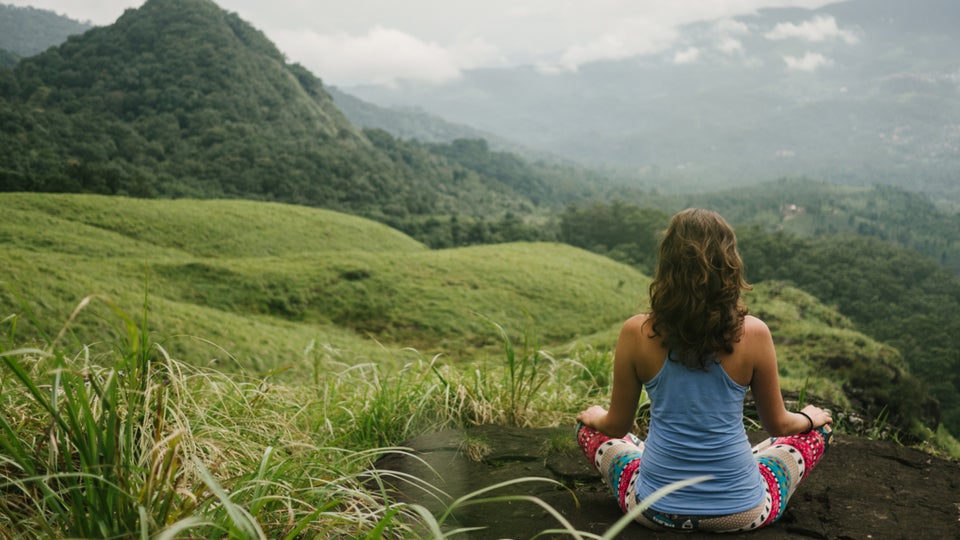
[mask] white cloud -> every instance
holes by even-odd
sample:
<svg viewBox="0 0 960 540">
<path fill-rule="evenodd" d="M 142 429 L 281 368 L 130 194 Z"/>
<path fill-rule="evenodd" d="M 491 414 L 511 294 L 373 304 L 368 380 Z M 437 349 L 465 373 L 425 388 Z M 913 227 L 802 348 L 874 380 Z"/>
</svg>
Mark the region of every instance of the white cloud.
<svg viewBox="0 0 960 540">
<path fill-rule="evenodd" d="M 789 23 L 780 23 L 764 35 L 767 39 L 774 40 L 799 39 L 814 42 L 820 42 L 833 39 L 840 39 L 851 45 L 858 41 L 857 35 L 848 30 L 839 28 L 834 17 L 821 15 L 799 24 Z"/>
<path fill-rule="evenodd" d="M 827 67 L 833 64 L 832 60 L 819 53 L 807 52 L 802 57 L 784 56 L 783 58 L 789 70 L 794 71 L 802 71 L 811 72 L 823 67 Z"/>
<path fill-rule="evenodd" d="M 728 56 L 745 56 L 745 49 L 743 44 L 739 38 L 750 34 L 750 29 L 746 23 L 729 18 L 725 18 L 718 21 L 713 25 L 711 30 L 712 38 L 715 42 L 715 48 L 722 53 Z"/>
<path fill-rule="evenodd" d="M 363 0 L 332 2 L 309 0 L 213 0 L 223 9 L 237 13 L 271 38 L 291 60 L 301 62 L 331 84 L 388 84 L 401 78 L 438 82 L 457 77 L 464 69 L 542 64 L 556 71 L 572 71 L 587 63 L 681 50 L 694 42 L 679 40 L 686 25 L 703 22 L 710 26 L 709 43 L 700 45 L 702 62 L 718 43 L 729 54 L 737 54 L 740 48 L 727 38 L 748 43 L 744 35 L 757 29 L 735 19 L 771 7 L 819 8 L 842 0 L 684 0 L 680 2 L 645 0 L 593 0 L 589 2 L 546 0 Z M 4 3 L 51 9 L 81 20 L 89 19 L 98 24 L 111 24 L 127 8 L 138 8 L 146 0 L 0 0 Z M 783 27 L 776 32 L 797 32 Z M 738 56 L 747 62 L 747 52 Z"/>
<path fill-rule="evenodd" d="M 682 51 L 677 51 L 674 55 L 673 62 L 677 64 L 687 64 L 696 62 L 701 57 L 701 51 L 696 47 L 690 47 Z"/>
<path fill-rule="evenodd" d="M 460 69 L 468 69 L 476 67 L 502 65 L 506 64 L 506 59 L 504 58 L 500 49 L 483 38 L 478 36 L 469 36 L 461 34 L 456 39 L 449 49 Z"/>
<path fill-rule="evenodd" d="M 345 85 L 366 83 L 390 85 L 401 79 L 413 79 L 436 83 L 441 83 L 458 78 L 461 74 L 461 68 L 452 52 L 437 44 L 424 41 L 398 30 L 376 26 L 364 35 L 332 34 L 322 34 L 310 30 L 288 31 L 274 31 L 271 35 L 291 60 L 301 63 L 322 77 Z"/>
<path fill-rule="evenodd" d="M 656 53 L 666 50 L 678 39 L 678 33 L 675 27 L 658 24 L 654 21 L 643 19 L 624 20 L 616 27 L 598 35 L 586 42 L 573 45 L 565 49 L 555 67 L 559 71 L 576 71 L 580 66 L 591 62 L 607 60 L 615 60 Z M 545 71 L 554 71 L 549 68 Z"/>
<path fill-rule="evenodd" d="M 737 39 L 730 37 L 723 37 L 717 44 L 717 49 L 728 55 L 736 55 L 743 54 L 744 50 L 743 44 Z"/>
<path fill-rule="evenodd" d="M 744 35 L 749 33 L 749 28 L 746 23 L 732 19 L 726 18 L 728 19 L 723 19 L 717 22 L 714 27 L 716 32 L 721 36 Z"/>
</svg>

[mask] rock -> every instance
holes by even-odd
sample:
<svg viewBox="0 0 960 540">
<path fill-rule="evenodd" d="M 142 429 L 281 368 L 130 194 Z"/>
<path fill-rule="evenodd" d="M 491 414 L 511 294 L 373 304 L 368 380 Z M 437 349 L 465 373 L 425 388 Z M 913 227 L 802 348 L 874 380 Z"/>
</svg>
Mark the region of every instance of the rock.
<svg viewBox="0 0 960 540">
<path fill-rule="evenodd" d="M 387 454 L 376 463 L 400 500 L 423 505 L 438 515 L 454 500 L 492 485 L 527 477 L 539 478 L 498 488 L 473 499 L 513 496 L 518 499 L 459 505 L 443 524 L 449 531 L 459 527 L 479 527 L 456 537 L 473 539 L 532 538 L 546 530 L 563 528 L 558 519 L 547 509 L 524 497 L 535 497 L 547 504 L 579 531 L 600 535 L 622 516 L 614 498 L 586 462 L 576 444 L 572 428 L 525 429 L 501 426 L 481 426 L 465 430 L 452 430 L 420 436 L 404 443 L 412 452 Z M 817 539 L 960 538 L 960 464 L 888 442 L 838 434 L 822 462 L 800 486 L 780 521 L 767 528 L 747 533 L 721 536 L 727 538 L 771 539 L 776 538 Z M 617 538 L 676 539 L 679 533 L 649 531 L 634 522 Z M 714 534 L 698 533 L 682 535 L 686 539 L 717 538 Z M 537 538 L 572 538 L 559 532 L 543 534 Z M 764 439 L 763 432 L 749 434 L 754 442 Z M 439 495 L 413 477 L 445 492 Z"/>
</svg>

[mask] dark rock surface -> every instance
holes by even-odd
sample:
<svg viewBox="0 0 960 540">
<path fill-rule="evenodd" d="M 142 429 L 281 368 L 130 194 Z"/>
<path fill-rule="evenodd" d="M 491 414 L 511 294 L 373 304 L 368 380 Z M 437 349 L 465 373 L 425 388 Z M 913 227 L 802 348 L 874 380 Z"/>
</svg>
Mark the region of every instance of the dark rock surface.
<svg viewBox="0 0 960 540">
<path fill-rule="evenodd" d="M 721 535 L 725 538 L 862 539 L 960 539 L 960 463 L 944 460 L 920 451 L 891 443 L 838 434 L 823 461 L 798 489 L 778 524 L 750 533 Z M 446 507 L 449 501 L 498 483 L 525 477 L 548 478 L 557 482 L 531 481 L 510 485 L 479 495 L 475 499 L 512 495 L 538 498 L 560 513 L 575 529 L 599 536 L 622 516 L 616 502 L 584 460 L 574 440 L 573 428 L 524 429 L 498 426 L 483 426 L 466 430 L 451 430 L 414 438 L 403 445 L 412 449 L 412 454 L 388 454 L 377 463 L 378 470 L 406 472 L 443 490 L 449 497 L 444 503 L 417 486 L 415 480 L 393 480 L 399 499 L 417 503 L 436 511 Z M 460 527 L 483 527 L 454 537 L 484 539 L 529 539 L 548 529 L 562 529 L 559 521 L 546 509 L 527 499 L 462 505 L 442 524 L 450 530 Z M 672 538 L 718 538 L 716 534 L 655 532 L 632 522 L 617 538 L 667 539 Z M 570 534 L 546 533 L 537 538 L 571 538 Z M 751 433 L 751 440 L 761 441 L 765 434 Z"/>
</svg>

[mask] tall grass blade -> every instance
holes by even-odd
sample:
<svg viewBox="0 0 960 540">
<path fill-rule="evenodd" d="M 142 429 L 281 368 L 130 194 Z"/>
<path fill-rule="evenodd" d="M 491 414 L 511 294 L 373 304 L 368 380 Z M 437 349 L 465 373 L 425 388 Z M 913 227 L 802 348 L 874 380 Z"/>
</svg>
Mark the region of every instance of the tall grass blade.
<svg viewBox="0 0 960 540">
<path fill-rule="evenodd" d="M 229 528 L 231 532 L 231 538 L 257 538 L 266 540 L 266 536 L 250 515 L 232 501 L 226 492 L 198 458 L 194 457 L 194 464 L 197 468 L 201 480 L 220 502 L 222 507 L 230 519 Z"/>
<path fill-rule="evenodd" d="M 156 535 L 153 540 L 173 540 L 178 538 L 191 537 L 180 534 L 186 531 L 212 525 L 212 523 L 197 516 L 190 516 L 180 520 L 165 528 Z"/>
<path fill-rule="evenodd" d="M 503 496 L 464 501 L 460 506 L 465 506 L 500 502 L 523 501 L 530 502 L 544 509 L 560 523 L 563 528 L 555 531 L 564 533 L 578 539 L 583 539 L 582 533 L 578 530 L 555 509 L 551 505 L 536 497 L 524 495 L 507 495 Z"/>
<path fill-rule="evenodd" d="M 699 476 L 676 482 L 659 489 L 644 499 L 635 507 L 625 514 L 616 522 L 601 536 L 601 540 L 612 540 L 640 515 L 644 511 L 657 501 L 670 493 L 688 486 L 696 484 L 710 479 L 710 476 Z"/>
<path fill-rule="evenodd" d="M 564 484 L 556 480 L 540 477 L 519 477 L 488 486 L 477 490 L 462 496 L 452 502 L 447 510 L 441 516 L 440 521 L 442 522 L 449 517 L 452 510 L 466 503 L 467 500 L 473 499 L 485 493 L 515 484 L 527 482 L 540 482 L 551 483 L 569 490 Z"/>
<path fill-rule="evenodd" d="M 366 534 L 364 538 L 368 540 L 378 540 L 383 537 L 383 535 L 395 517 L 399 512 L 399 508 L 394 507 L 389 509 L 377 523 L 373 529 Z"/>
</svg>

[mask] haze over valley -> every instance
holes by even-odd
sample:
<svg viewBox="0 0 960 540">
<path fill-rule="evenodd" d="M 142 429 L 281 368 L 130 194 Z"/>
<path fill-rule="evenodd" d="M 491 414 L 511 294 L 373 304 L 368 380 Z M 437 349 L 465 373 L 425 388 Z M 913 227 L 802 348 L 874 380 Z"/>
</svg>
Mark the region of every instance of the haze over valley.
<svg viewBox="0 0 960 540">
<path fill-rule="evenodd" d="M 380 106 L 414 107 L 583 164 L 614 170 L 617 176 L 658 191 L 703 191 L 788 176 L 804 176 L 852 185 L 890 184 L 932 194 L 935 198 L 956 202 L 960 197 L 956 179 L 960 166 L 960 60 L 957 56 L 960 6 L 951 1 L 853 0 L 828 4 L 817 9 L 767 8 L 752 14 L 688 24 L 671 44 L 646 54 L 581 64 L 565 69 L 533 65 L 465 71 L 461 77 L 440 84 L 401 79 L 390 85 L 348 85 L 337 88 Z"/>
</svg>

